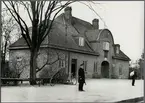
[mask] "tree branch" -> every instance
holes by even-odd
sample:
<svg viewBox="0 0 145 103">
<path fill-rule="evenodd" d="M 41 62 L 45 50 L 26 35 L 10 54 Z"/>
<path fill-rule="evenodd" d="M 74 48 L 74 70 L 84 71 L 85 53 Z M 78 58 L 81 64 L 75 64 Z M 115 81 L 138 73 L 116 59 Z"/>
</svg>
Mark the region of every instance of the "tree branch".
<svg viewBox="0 0 145 103">
<path fill-rule="evenodd" d="M 29 10 L 29 6 L 28 8 L 25 3 L 22 1 L 21 2 L 27 11 L 29 17 L 32 23 L 32 18 Z M 28 5 L 29 5 L 29 4 L 28 3 Z"/>
</svg>

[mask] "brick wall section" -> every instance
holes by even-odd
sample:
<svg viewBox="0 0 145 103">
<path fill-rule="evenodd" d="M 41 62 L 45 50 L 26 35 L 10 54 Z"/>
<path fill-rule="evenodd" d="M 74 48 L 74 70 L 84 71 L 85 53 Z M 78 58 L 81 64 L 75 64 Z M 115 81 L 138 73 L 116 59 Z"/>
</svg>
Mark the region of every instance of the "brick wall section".
<svg viewBox="0 0 145 103">
<path fill-rule="evenodd" d="M 74 53 L 70 53 L 70 65 L 71 63 L 71 59 L 77 59 L 77 72 L 81 63 L 82 65 L 83 61 L 87 61 L 87 67 L 86 68 L 87 70 L 85 76 L 86 74 L 86 78 L 92 78 L 94 71 L 94 62 L 97 62 L 97 56 L 93 56 L 84 54 Z M 69 71 L 71 71 L 71 64 L 69 67 Z"/>
<path fill-rule="evenodd" d="M 111 44 L 109 44 L 109 49 L 107 61 L 109 64 L 109 76 L 111 79 L 112 67 L 112 55 L 114 55 L 114 50 L 113 46 L 112 46 L 114 42 L 110 32 L 108 30 L 104 30 L 100 33 L 102 34 L 100 34 L 96 37 L 100 39 L 96 40 L 98 41 L 96 42 L 91 43 L 92 46 L 95 51 L 99 52 L 100 55 L 99 56 L 97 60 L 97 65 L 98 63 L 97 67 L 97 71 L 99 76 L 101 76 L 101 64 L 104 60 L 104 55 L 103 46 L 103 42 L 107 41 Z M 95 32 L 94 30 L 94 35 L 96 35 Z M 92 32 L 91 30 L 91 33 L 93 36 Z"/>
<path fill-rule="evenodd" d="M 20 78 L 29 78 L 30 68 L 29 64 L 30 54 L 29 50 L 11 50 L 10 53 L 10 58 L 9 56 L 10 61 L 9 66 L 11 70 L 14 69 L 24 69 L 20 76 Z M 60 69 L 59 65 L 59 61 L 55 62 L 55 63 L 51 65 L 47 65 L 40 71 L 35 75 L 38 77 L 47 77 L 51 76 L 50 77 L 58 71 L 58 69 Z M 48 56 L 49 60 L 49 64 L 51 61 L 51 63 L 56 60 L 57 60 L 58 54 L 62 61 L 63 60 L 65 59 L 65 54 L 66 54 L 66 58 L 67 58 L 68 58 L 67 55 L 68 57 L 67 52 L 57 50 L 57 54 L 56 51 L 56 50 L 51 49 L 50 51 L 49 49 L 49 53 L 50 55 Z M 38 56 L 37 63 L 39 64 L 37 64 L 40 69 L 46 62 L 47 60 L 47 50 L 45 49 L 41 49 L 40 54 Z M 18 65 L 17 56 L 18 57 L 19 57 L 24 60 L 28 62 L 22 63 L 21 63 L 23 66 L 15 66 L 13 65 L 17 63 L 17 65 Z M 66 67 L 67 69 L 68 67 L 68 63 L 67 63 L 66 63 Z M 68 59 L 65 61 L 68 62 Z M 28 66 L 25 66 L 26 65 Z"/>
<path fill-rule="evenodd" d="M 96 34 L 96 29 L 95 31 L 94 29 L 94 34 L 92 29 L 90 32 L 90 40 L 95 40 L 92 38 L 95 38 L 95 35 L 97 35 L 97 39 L 96 37 L 97 42 L 92 42 L 91 45 L 95 51 L 99 52 L 100 55 L 98 56 L 97 61 L 97 72 L 98 76 L 102 77 L 101 76 L 101 64 L 104 60 L 103 42 L 107 41 L 108 43 L 109 41 L 109 49 L 107 61 L 109 64 L 109 78 L 119 78 L 121 79 L 128 78 L 129 68 L 129 63 L 128 61 L 118 60 L 117 59 L 113 60 L 112 57 L 112 56 L 116 55 L 114 53 L 115 51 L 114 50 L 113 43 L 114 45 L 114 40 L 112 35 L 110 31 L 106 29 L 102 31 L 101 32 L 100 34 Z M 120 73 L 119 72 L 119 68 L 122 68 L 122 74 Z M 88 38 L 89 36 L 89 31 L 87 34 Z"/>
<path fill-rule="evenodd" d="M 114 62 L 115 66 L 112 74 L 117 78 L 122 79 L 128 79 L 129 75 L 129 62 L 128 61 L 118 60 L 115 59 L 113 62 Z M 120 70 L 119 71 L 119 69 L 120 69 Z M 121 72 L 121 73 L 120 74 L 120 72 Z"/>
</svg>

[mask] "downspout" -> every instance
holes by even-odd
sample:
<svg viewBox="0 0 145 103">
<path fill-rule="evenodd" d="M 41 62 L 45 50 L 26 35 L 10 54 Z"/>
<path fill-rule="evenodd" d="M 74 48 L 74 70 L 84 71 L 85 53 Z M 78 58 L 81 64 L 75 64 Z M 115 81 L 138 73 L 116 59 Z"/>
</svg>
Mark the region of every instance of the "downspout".
<svg viewBox="0 0 145 103">
<path fill-rule="evenodd" d="M 66 61 L 68 59 L 68 65 L 66 69 L 68 69 L 68 80 L 70 80 L 71 75 L 70 75 L 69 71 L 70 72 L 69 68 L 70 70 L 70 52 L 68 50 L 68 57 L 67 59 L 66 54 L 67 52 L 65 54 L 65 66 L 67 64 Z M 67 45 L 67 29 L 68 27 L 65 21 L 64 16 L 63 17 L 63 23 L 65 27 L 65 33 L 66 31 L 65 38 L 65 42 Z M 67 47 L 66 50 L 67 51 Z"/>
</svg>

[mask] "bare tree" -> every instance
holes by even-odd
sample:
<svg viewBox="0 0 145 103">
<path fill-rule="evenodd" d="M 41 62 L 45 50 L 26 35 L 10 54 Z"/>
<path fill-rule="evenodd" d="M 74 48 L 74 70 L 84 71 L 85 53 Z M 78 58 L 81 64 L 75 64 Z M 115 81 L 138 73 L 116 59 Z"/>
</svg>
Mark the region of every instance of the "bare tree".
<svg viewBox="0 0 145 103">
<path fill-rule="evenodd" d="M 54 1 L 3 1 L 6 7 L 17 22 L 19 25 L 21 30 L 21 34 L 22 36 L 25 40 L 29 48 L 31 54 L 30 59 L 30 85 L 32 85 L 36 84 L 36 77 L 37 59 L 37 55 L 41 44 L 49 33 L 52 27 L 53 23 L 54 20 L 58 13 L 64 8 L 70 4 L 74 2 L 75 1 L 69 1 L 62 3 L 62 1 L 56 0 Z M 32 25 L 32 35 L 29 34 L 29 30 L 28 26 L 24 20 L 22 18 L 19 12 L 19 7 L 20 5 L 24 7 L 25 8 L 27 12 Z M 46 10 L 43 9 L 46 7 Z M 52 16 L 52 20 L 50 19 Z M 51 14 L 56 13 L 53 15 Z"/>
<path fill-rule="evenodd" d="M 10 74 L 11 72 L 10 77 L 15 78 L 20 78 L 20 77 L 23 72 L 27 67 L 28 65 L 29 67 L 29 63 L 27 59 L 21 56 L 18 56 L 14 58 L 10 61 L 11 70 L 10 68 Z"/>
<path fill-rule="evenodd" d="M 53 26 L 53 24 L 54 20 L 60 11 L 67 6 L 76 1 L 67 1 L 63 2 L 59 0 L 54 0 L 56 1 L 51 0 L 53 1 L 3 1 L 6 7 L 19 25 L 21 32 L 22 37 L 24 38 L 27 44 L 31 54 L 30 57 L 30 85 L 32 85 L 36 84 L 36 77 L 37 59 L 38 53 L 41 45 L 44 40 L 49 34 Z M 32 34 L 30 34 L 28 25 L 25 21 L 20 14 L 19 9 L 20 6 L 22 6 L 24 7 L 26 11 L 30 21 L 31 21 L 32 30 L 31 31 Z M 90 5 L 85 5 L 87 6 L 92 10 L 98 15 Z"/>
<path fill-rule="evenodd" d="M 3 9 L 2 12 L 2 17 L 1 15 L 2 21 L 2 40 L 1 49 L 2 57 L 1 55 L 2 59 L 1 63 L 2 77 L 3 75 L 5 70 L 4 70 L 5 68 L 6 58 L 8 55 L 8 49 L 9 45 L 15 41 L 20 38 L 20 36 L 18 32 L 19 30 L 19 28 L 13 17 L 9 14 L 7 9 Z M 15 31 L 16 33 L 17 31 L 17 35 L 13 35 Z M 15 40 L 13 39 L 14 37 L 15 39 Z"/>
</svg>

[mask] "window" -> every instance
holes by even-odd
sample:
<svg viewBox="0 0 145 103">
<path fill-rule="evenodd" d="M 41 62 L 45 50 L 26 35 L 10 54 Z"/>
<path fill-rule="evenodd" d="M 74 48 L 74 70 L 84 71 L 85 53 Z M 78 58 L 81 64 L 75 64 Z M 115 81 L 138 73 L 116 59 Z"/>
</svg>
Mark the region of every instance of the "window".
<svg viewBox="0 0 145 103">
<path fill-rule="evenodd" d="M 108 51 L 104 50 L 104 58 L 108 58 Z"/>
<path fill-rule="evenodd" d="M 94 71 L 96 74 L 97 70 L 97 64 L 98 63 L 94 62 Z"/>
<path fill-rule="evenodd" d="M 120 65 L 119 70 L 119 75 L 122 75 L 122 65 Z"/>
<path fill-rule="evenodd" d="M 84 38 L 83 37 L 79 37 L 79 46 L 84 46 Z"/>
<path fill-rule="evenodd" d="M 119 47 L 116 47 L 116 53 L 119 54 Z"/>
<path fill-rule="evenodd" d="M 109 51 L 109 42 L 103 42 L 103 50 L 105 50 Z"/>
<path fill-rule="evenodd" d="M 86 73 L 87 69 L 87 61 L 83 61 L 84 66 L 84 70 Z"/>
<path fill-rule="evenodd" d="M 65 60 L 59 60 L 59 67 L 64 68 L 65 66 Z"/>
</svg>

